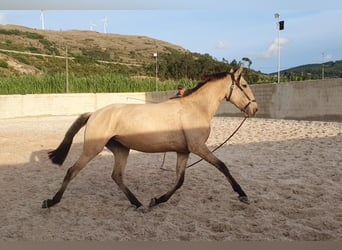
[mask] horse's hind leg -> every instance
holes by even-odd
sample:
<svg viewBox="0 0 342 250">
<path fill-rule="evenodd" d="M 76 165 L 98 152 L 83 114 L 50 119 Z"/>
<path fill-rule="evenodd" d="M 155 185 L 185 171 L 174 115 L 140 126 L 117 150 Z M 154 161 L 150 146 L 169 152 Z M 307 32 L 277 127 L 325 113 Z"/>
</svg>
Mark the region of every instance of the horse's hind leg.
<svg viewBox="0 0 342 250">
<path fill-rule="evenodd" d="M 59 203 L 69 183 L 86 165 L 86 164 L 102 151 L 106 142 L 105 140 L 100 141 L 85 139 L 82 154 L 73 166 L 69 168 L 65 176 L 62 184 L 59 190 L 52 199 L 49 199 L 44 201 L 42 206 L 43 208 L 47 208 Z"/>
<path fill-rule="evenodd" d="M 127 148 L 118 142 L 114 141 L 115 140 L 111 140 L 106 144 L 107 148 L 111 150 L 113 152 L 115 159 L 114 168 L 112 174 L 112 179 L 116 182 L 119 187 L 124 193 L 132 205 L 135 205 L 137 209 L 138 208 L 143 205 L 139 202 L 139 201 L 135 196 L 128 188 L 124 183 L 123 178 L 125 167 L 127 163 L 127 159 L 129 154 L 129 148 Z"/>
<path fill-rule="evenodd" d="M 230 173 L 226 165 L 220 160 L 205 146 L 202 147 L 192 151 L 194 153 L 198 155 L 208 162 L 210 163 L 217 168 L 220 172 L 224 174 L 230 183 L 234 191 L 238 193 L 239 195 L 239 200 L 244 203 L 249 204 L 249 202 L 248 198 L 246 194 L 238 183 L 233 177 Z"/>
<path fill-rule="evenodd" d="M 62 184 L 59 190 L 52 199 L 48 199 L 43 201 L 42 209 L 43 208 L 48 208 L 60 202 L 61 199 L 69 183 L 86 165 L 96 154 L 94 155 L 88 156 L 90 155 L 86 155 L 85 156 L 84 151 L 78 160 L 73 166 L 69 168 L 65 176 Z"/>
<path fill-rule="evenodd" d="M 158 198 L 152 198 L 150 203 L 148 207 L 152 207 L 160 203 L 166 202 L 175 192 L 175 191 L 181 187 L 184 181 L 185 171 L 187 162 L 189 155 L 189 153 L 177 153 L 177 161 L 176 174 L 177 176 L 175 186 L 165 194 Z"/>
</svg>

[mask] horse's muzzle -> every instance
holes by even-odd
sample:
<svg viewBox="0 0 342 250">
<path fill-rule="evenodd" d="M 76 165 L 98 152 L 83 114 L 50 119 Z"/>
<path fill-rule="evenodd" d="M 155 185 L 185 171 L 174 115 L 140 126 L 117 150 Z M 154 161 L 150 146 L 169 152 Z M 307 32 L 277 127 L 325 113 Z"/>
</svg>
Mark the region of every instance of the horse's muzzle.
<svg viewBox="0 0 342 250">
<path fill-rule="evenodd" d="M 258 111 L 258 107 L 256 101 L 257 100 L 252 100 L 248 102 L 248 104 L 240 111 L 244 112 L 247 117 L 254 117 L 257 111 Z"/>
</svg>

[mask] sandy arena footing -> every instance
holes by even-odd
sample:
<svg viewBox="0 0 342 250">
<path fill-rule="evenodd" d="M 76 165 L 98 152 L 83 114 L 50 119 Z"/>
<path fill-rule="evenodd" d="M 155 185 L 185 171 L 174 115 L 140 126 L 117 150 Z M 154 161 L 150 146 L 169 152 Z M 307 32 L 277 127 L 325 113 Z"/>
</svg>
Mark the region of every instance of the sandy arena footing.
<svg viewBox="0 0 342 250">
<path fill-rule="evenodd" d="M 111 178 L 114 157 L 106 150 L 94 159 L 70 184 L 61 202 L 51 209 L 41 209 L 42 200 L 52 197 L 59 188 L 67 170 L 80 155 L 83 139 L 83 129 L 76 137 L 68 157 L 63 166 L 59 167 L 48 161 L 47 152 L 57 147 L 75 117 L 62 117 L 42 117 L 7 119 L 0 119 L 0 241 L 34 240 L 44 241 L 57 240 L 113 240 L 117 241 L 138 240 L 162 241 L 167 240 L 196 241 L 200 240 L 219 241 L 248 240 L 342 240 L 342 123 L 262 119 L 248 119 L 231 141 L 214 153 L 227 164 L 232 174 L 249 196 L 251 204 L 247 205 L 240 202 L 224 176 L 213 167 L 204 161 L 190 168 L 186 172 L 184 185 L 168 202 L 143 212 L 135 210 Z M 160 170 L 163 154 L 146 154 L 133 151 L 130 155 L 125 178 L 126 183 L 146 207 L 152 197 L 161 195 L 171 187 L 175 178 L 175 153 L 167 153 L 164 167 L 172 171 Z M 222 142 L 238 125 L 242 118 L 215 117 L 212 122 L 212 132 L 207 144 L 213 148 Z M 192 154 L 189 163 L 199 159 Z"/>
</svg>

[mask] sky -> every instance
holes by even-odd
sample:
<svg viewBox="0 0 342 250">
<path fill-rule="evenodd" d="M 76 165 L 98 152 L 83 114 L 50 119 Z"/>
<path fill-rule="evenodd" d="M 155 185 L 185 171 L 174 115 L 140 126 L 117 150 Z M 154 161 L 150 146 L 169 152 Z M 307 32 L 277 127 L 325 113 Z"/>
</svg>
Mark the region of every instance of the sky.
<svg viewBox="0 0 342 250">
<path fill-rule="evenodd" d="M 279 13 L 281 18 L 285 23 L 285 30 L 279 31 L 280 59 L 280 66 L 281 70 L 305 64 L 320 63 L 330 61 L 342 60 L 342 27 L 342 1 L 336 0 L 315 1 L 311 0 L 289 0 L 285 1 L 269 0 L 243 0 L 239 1 L 219 0 L 93 0 L 61 0 L 57 1 L 47 0 L 0 0 L 0 24 L 14 24 L 42 30 L 41 14 L 43 9 L 44 21 L 44 28 L 50 30 L 89 30 L 117 34 L 146 36 L 175 44 L 191 51 L 203 54 L 207 53 L 218 60 L 239 61 L 245 56 L 252 61 L 251 68 L 266 73 L 276 72 L 278 68 L 278 20 L 274 14 Z"/>
</svg>

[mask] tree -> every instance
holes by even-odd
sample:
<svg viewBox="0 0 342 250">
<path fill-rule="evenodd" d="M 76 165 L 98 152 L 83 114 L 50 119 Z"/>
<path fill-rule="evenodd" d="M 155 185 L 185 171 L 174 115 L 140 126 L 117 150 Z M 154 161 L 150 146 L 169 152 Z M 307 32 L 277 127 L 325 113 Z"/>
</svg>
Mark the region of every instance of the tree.
<svg viewBox="0 0 342 250">
<path fill-rule="evenodd" d="M 235 59 L 231 61 L 230 65 L 234 68 L 238 67 L 238 64 L 236 60 Z"/>
<path fill-rule="evenodd" d="M 244 61 L 248 63 L 248 68 L 250 68 L 250 67 L 252 63 L 252 62 L 249 58 L 245 57 L 244 58 L 243 56 L 242 61 Z"/>
</svg>

